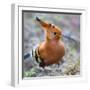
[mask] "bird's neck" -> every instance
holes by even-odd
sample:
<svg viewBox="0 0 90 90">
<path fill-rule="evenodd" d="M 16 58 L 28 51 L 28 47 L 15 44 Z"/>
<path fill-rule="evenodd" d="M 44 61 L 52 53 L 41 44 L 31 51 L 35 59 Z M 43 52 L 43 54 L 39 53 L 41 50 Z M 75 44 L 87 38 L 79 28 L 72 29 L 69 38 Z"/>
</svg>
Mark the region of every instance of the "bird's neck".
<svg viewBox="0 0 90 90">
<path fill-rule="evenodd" d="M 47 44 L 53 44 L 51 45 L 57 44 L 61 41 L 56 39 L 50 40 L 46 39 L 45 42 Z"/>
</svg>

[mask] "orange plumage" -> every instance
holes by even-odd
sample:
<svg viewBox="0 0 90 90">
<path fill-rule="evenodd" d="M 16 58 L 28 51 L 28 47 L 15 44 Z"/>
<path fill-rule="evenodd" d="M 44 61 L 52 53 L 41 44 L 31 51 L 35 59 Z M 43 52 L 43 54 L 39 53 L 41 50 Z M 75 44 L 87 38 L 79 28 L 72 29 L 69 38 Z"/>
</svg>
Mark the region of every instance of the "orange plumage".
<svg viewBox="0 0 90 90">
<path fill-rule="evenodd" d="M 43 67 L 53 64 L 58 64 L 61 59 L 62 61 L 62 58 L 65 54 L 65 48 L 63 42 L 61 41 L 62 33 L 61 29 L 58 27 L 47 22 L 42 21 L 42 20 L 37 17 L 36 16 L 36 20 L 39 22 L 45 33 L 45 40 L 38 46 L 38 50 L 40 55 L 40 58 L 43 58 L 40 60 L 43 60 L 44 64 L 42 67 Z"/>
</svg>

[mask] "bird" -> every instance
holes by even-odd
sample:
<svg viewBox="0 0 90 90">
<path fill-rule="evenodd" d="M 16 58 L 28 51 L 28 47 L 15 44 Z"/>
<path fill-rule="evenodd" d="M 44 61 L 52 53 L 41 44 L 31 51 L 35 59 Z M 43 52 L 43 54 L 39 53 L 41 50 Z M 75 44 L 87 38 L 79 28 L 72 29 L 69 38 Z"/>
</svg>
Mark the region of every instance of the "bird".
<svg viewBox="0 0 90 90">
<path fill-rule="evenodd" d="M 40 43 L 35 52 L 36 54 L 36 59 L 38 63 L 39 61 L 39 66 L 45 68 L 43 67 L 48 66 L 54 64 L 59 64 L 60 60 L 62 60 L 62 59 L 65 54 L 65 48 L 64 44 L 61 40 L 62 35 L 62 31 L 61 28 L 60 28 L 55 25 L 48 22 L 46 22 L 42 20 L 38 17 L 36 17 L 36 21 L 39 23 L 45 34 L 45 38 L 43 42 Z"/>
<path fill-rule="evenodd" d="M 59 65 L 60 61 L 62 62 L 62 59 L 65 54 L 65 47 L 63 42 L 61 38 L 62 38 L 62 32 L 61 28 L 60 28 L 57 26 L 53 24 L 46 21 L 41 20 L 39 17 L 36 17 L 36 20 L 39 24 L 43 31 L 45 35 L 45 37 L 43 41 L 39 44 L 38 45 L 33 51 L 32 49 L 32 55 L 35 59 L 38 64 L 39 62 L 39 65 L 40 67 L 45 68 L 45 67 L 50 65 L 57 64 Z M 26 58 L 30 55 L 28 54 L 25 56 L 24 57 Z"/>
</svg>

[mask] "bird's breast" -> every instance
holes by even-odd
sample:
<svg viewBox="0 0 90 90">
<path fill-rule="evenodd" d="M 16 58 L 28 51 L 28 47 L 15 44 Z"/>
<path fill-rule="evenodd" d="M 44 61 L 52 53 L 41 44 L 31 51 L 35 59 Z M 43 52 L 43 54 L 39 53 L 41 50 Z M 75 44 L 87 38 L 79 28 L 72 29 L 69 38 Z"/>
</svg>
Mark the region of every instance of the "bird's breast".
<svg viewBox="0 0 90 90">
<path fill-rule="evenodd" d="M 63 57 L 65 53 L 64 44 L 61 42 L 58 43 L 54 42 L 46 43 L 44 42 L 40 45 L 39 50 L 40 54 L 42 58 L 43 58 L 45 63 L 50 64 L 57 62 Z"/>
</svg>

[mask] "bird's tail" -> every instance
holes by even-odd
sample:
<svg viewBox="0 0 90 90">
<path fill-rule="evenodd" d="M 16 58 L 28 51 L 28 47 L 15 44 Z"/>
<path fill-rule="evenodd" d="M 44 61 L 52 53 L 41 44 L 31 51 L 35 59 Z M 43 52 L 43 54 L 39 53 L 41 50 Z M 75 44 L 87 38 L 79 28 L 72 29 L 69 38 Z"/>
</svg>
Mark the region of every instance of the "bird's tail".
<svg viewBox="0 0 90 90">
<path fill-rule="evenodd" d="M 33 49 L 29 52 L 25 54 L 24 55 L 24 59 L 31 58 L 29 57 L 34 58 L 35 56 L 35 51 L 38 46 L 38 43 L 37 45 L 33 47 Z"/>
<path fill-rule="evenodd" d="M 24 59 L 26 59 L 30 57 L 30 53 L 28 53 L 24 55 Z"/>
</svg>

